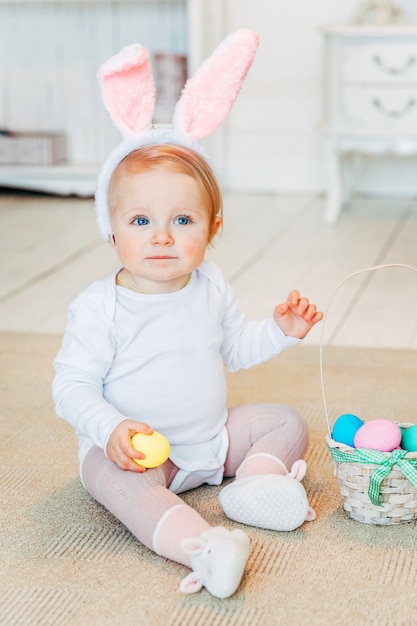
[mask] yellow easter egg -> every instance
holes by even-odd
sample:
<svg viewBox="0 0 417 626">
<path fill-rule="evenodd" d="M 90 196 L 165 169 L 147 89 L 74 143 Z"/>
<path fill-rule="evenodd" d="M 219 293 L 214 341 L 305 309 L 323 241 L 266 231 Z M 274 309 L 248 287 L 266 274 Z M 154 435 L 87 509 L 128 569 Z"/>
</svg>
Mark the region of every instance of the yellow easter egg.
<svg viewBox="0 0 417 626">
<path fill-rule="evenodd" d="M 137 464 L 147 468 L 154 468 L 164 463 L 168 459 L 170 452 L 170 445 L 168 441 L 161 433 L 155 431 L 150 435 L 145 435 L 141 433 L 136 433 L 132 438 L 132 444 L 135 450 L 142 452 L 145 456 L 145 459 L 133 459 Z"/>
</svg>

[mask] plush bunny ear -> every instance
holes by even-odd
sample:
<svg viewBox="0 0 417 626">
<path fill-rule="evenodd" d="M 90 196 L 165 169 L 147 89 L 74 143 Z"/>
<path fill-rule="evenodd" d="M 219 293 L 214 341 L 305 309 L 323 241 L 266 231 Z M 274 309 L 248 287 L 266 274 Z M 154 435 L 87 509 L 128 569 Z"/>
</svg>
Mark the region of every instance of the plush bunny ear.
<svg viewBox="0 0 417 626">
<path fill-rule="evenodd" d="M 201 66 L 193 77 L 189 79 L 176 106 L 173 119 L 174 127 L 197 140 L 205 138 L 217 129 L 227 116 L 240 90 L 242 84 L 251 66 L 259 41 L 257 33 L 248 29 L 241 29 L 230 34 Z"/>
<path fill-rule="evenodd" d="M 107 158 L 99 174 L 96 192 L 96 211 L 99 228 L 104 239 L 112 242 L 112 230 L 108 204 L 108 187 L 113 173 L 119 164 L 130 152 L 146 145 L 159 144 L 173 144 L 185 146 L 207 158 L 200 141 L 217 129 L 227 116 L 238 94 L 244 79 L 252 63 L 258 44 L 258 35 L 251 30 L 243 29 L 230 34 L 187 83 L 174 112 L 173 124 L 168 128 L 154 128 L 152 124 L 155 102 L 155 89 L 148 50 L 137 44 L 130 45 L 104 63 L 99 70 L 99 79 L 105 106 L 114 124 L 122 134 L 123 139 Z"/>
<path fill-rule="evenodd" d="M 101 67 L 98 74 L 105 106 L 113 122 L 123 136 L 138 135 L 151 128 L 152 119 L 155 103 L 155 89 L 149 55 L 147 49 L 138 44 L 132 44 L 124 48 L 117 54 L 106 61 Z"/>
</svg>

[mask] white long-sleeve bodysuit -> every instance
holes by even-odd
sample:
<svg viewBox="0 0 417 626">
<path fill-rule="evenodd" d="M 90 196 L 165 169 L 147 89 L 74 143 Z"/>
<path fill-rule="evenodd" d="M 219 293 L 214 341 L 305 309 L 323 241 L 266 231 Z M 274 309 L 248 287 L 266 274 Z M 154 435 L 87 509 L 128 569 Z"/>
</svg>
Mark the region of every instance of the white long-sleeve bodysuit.
<svg viewBox="0 0 417 626">
<path fill-rule="evenodd" d="M 286 337 L 271 318 L 260 322 L 248 322 L 240 312 L 234 294 L 215 265 L 205 262 L 192 274 L 189 284 L 178 292 L 159 294 L 141 294 L 116 285 L 115 274 L 94 283 L 80 294 L 70 306 L 68 322 L 61 349 L 55 361 L 56 375 L 52 386 L 57 413 L 75 428 L 79 441 L 79 458 L 81 464 L 91 446 L 96 445 L 105 450 L 109 437 L 116 426 L 126 418 L 146 422 L 151 428 L 164 434 L 171 444 L 170 458 L 180 469 L 170 489 L 177 493 L 204 483 L 220 484 L 223 476 L 223 466 L 228 447 L 228 440 L 225 424 L 227 418 L 224 364 L 231 371 L 250 367 L 265 361 L 296 344 L 299 340 Z"/>
</svg>

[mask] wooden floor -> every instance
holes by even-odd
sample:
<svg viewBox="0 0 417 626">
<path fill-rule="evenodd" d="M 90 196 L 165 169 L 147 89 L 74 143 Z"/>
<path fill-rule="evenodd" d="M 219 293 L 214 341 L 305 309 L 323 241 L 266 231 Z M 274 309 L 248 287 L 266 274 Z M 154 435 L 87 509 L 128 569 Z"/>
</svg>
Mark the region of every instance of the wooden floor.
<svg viewBox="0 0 417 626">
<path fill-rule="evenodd" d="M 251 319 L 269 315 L 275 304 L 284 300 L 291 289 L 297 288 L 325 311 L 340 281 L 351 273 L 375 265 L 395 263 L 417 266 L 417 199 L 356 198 L 349 210 L 344 211 L 337 227 L 325 226 L 321 220 L 324 197 L 311 195 L 257 195 L 245 194 L 226 194 L 225 203 L 224 229 L 210 254 L 223 269 L 239 298 L 242 308 Z M 119 266 L 114 252 L 98 235 L 92 199 L 60 198 L 1 190 L 0 196 L 1 277 L 0 286 L 0 331 L 63 333 L 68 304 L 81 289 Z M 405 348 L 417 348 L 417 274 L 405 268 L 387 268 L 382 270 L 363 273 L 348 279 L 337 292 L 325 318 L 324 344 Z M 321 340 L 321 325 L 311 332 L 306 341 L 317 346 Z"/>
</svg>

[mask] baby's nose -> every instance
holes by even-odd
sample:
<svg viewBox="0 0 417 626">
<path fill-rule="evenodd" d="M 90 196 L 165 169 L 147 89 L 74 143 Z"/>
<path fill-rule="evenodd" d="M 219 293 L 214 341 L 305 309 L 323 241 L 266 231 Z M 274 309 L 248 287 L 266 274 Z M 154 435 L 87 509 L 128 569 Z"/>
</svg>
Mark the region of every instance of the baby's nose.
<svg viewBox="0 0 417 626">
<path fill-rule="evenodd" d="M 172 243 L 174 239 L 171 231 L 167 228 L 159 228 L 153 233 L 152 243 L 156 245 L 168 245 Z"/>
</svg>

